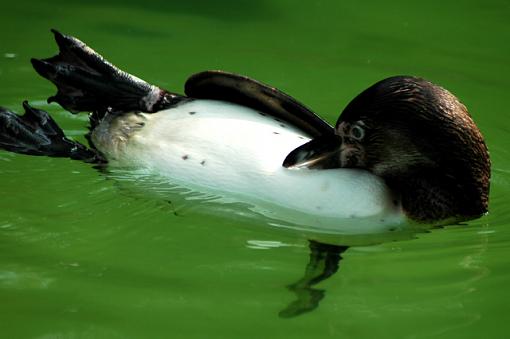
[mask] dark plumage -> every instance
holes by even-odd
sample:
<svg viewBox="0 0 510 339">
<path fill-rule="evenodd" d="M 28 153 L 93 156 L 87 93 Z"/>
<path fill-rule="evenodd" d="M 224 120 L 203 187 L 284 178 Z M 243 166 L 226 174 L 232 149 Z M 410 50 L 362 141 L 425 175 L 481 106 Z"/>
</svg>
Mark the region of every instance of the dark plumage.
<svg viewBox="0 0 510 339">
<path fill-rule="evenodd" d="M 313 140 L 291 153 L 284 162 L 288 166 L 299 166 L 298 162 L 313 163 L 314 168 L 354 167 L 366 169 L 383 178 L 391 189 L 401 196 L 404 211 L 411 219 L 421 222 L 435 222 L 447 219 L 464 220 L 478 217 L 487 212 L 489 191 L 490 163 L 488 151 L 482 135 L 462 103 L 452 94 L 443 88 L 423 79 L 407 76 L 397 76 L 380 81 L 361 93 L 347 105 L 336 123 L 337 142 L 329 141 L 327 157 L 321 151 L 309 156 L 304 154 L 321 147 Z M 363 133 L 360 139 L 360 128 Z"/>
</svg>

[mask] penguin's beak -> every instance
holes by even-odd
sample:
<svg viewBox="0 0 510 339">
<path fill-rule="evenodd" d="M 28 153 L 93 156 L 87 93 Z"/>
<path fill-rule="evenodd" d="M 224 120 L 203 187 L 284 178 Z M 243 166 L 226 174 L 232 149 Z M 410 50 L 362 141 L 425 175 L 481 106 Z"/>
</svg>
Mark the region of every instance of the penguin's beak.
<svg viewBox="0 0 510 339">
<path fill-rule="evenodd" d="M 290 168 L 329 169 L 342 167 L 342 162 L 341 158 L 342 150 L 342 139 L 339 135 L 326 135 L 315 138 L 292 151 L 286 158 L 283 163 L 283 167 Z"/>
</svg>

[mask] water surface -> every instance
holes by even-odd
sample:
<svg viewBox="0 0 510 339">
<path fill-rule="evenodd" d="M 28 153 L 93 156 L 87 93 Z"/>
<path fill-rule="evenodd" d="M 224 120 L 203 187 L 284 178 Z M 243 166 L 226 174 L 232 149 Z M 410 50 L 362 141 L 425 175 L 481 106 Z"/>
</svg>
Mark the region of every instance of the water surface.
<svg viewBox="0 0 510 339">
<path fill-rule="evenodd" d="M 502 1 L 429 2 L 412 4 L 406 1 L 349 3 L 334 1 L 313 1 L 300 4 L 290 1 L 188 1 L 184 4 L 177 1 L 93 1 L 81 2 L 54 1 L 51 5 L 36 1 L 13 2 L 2 4 L 0 40 L 0 104 L 20 110 L 23 99 L 51 112 L 68 134 L 84 142 L 86 116 L 72 116 L 55 105 L 44 104 L 55 88 L 30 69 L 29 57 L 49 57 L 57 51 L 48 29 L 55 28 L 88 42 L 117 65 L 149 81 L 179 92 L 189 74 L 207 69 L 222 69 L 245 74 L 285 90 L 331 122 L 352 97 L 373 83 L 390 75 L 407 74 L 422 76 L 451 90 L 466 104 L 487 140 L 493 163 L 490 214 L 478 220 L 391 241 L 365 239 L 344 253 L 339 272 L 315 287 L 325 291 L 325 297 L 314 311 L 285 320 L 277 315 L 297 297 L 285 287 L 302 278 L 309 257 L 308 236 L 299 231 L 270 227 L 252 218 L 235 218 L 221 213 L 205 216 L 192 210 L 176 211 L 164 201 L 139 195 L 85 164 L 64 159 L 36 158 L 0 152 L 0 313 L 0 328 L 5 338 L 276 338 L 291 336 L 297 338 L 504 338 L 510 329 L 508 319 L 510 240 L 508 202 L 510 187 L 509 121 L 506 102 L 510 85 L 510 26 L 510 3 Z"/>
</svg>

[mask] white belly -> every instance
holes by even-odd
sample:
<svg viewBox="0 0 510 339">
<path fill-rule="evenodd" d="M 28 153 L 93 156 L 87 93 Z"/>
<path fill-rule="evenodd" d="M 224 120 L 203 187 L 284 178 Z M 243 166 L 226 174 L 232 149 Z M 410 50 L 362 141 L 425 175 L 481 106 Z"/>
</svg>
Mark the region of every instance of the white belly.
<svg viewBox="0 0 510 339">
<path fill-rule="evenodd" d="M 253 211 L 277 221 L 343 233 L 366 233 L 383 231 L 403 221 L 400 206 L 395 205 L 391 194 L 381 179 L 365 171 L 349 169 L 319 170 L 290 170 L 281 166 L 287 154 L 310 139 L 305 133 L 287 124 L 248 108 L 219 101 L 197 100 L 154 114 L 143 114 L 138 116 L 146 125 L 119 143 L 106 143 L 99 140 L 110 136 L 94 132 L 93 139 L 100 150 L 107 155 L 112 165 L 121 167 L 128 166 L 141 170 L 144 174 L 151 173 L 168 180 L 168 184 L 175 185 L 217 197 L 216 201 L 220 203 L 240 202 L 246 204 Z"/>
</svg>

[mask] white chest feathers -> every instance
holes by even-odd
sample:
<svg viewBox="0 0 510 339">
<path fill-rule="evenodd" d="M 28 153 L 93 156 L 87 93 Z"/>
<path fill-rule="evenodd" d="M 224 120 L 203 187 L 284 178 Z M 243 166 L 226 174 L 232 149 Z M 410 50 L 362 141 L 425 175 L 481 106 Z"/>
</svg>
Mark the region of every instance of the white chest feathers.
<svg viewBox="0 0 510 339">
<path fill-rule="evenodd" d="M 294 149 L 311 139 L 305 133 L 275 118 L 248 108 L 226 102 L 205 100 L 195 100 L 155 114 L 133 114 L 106 120 L 93 131 L 92 139 L 96 147 L 106 155 L 112 166 L 134 168 L 136 173 L 153 174 L 168 180 L 168 184 L 219 197 L 218 202 L 240 202 L 248 205 L 254 211 L 272 219 L 318 229 L 326 229 L 342 233 L 366 233 L 383 231 L 403 221 L 400 207 L 381 179 L 362 170 L 337 169 L 331 170 L 290 170 L 282 167 L 283 159 Z"/>
</svg>

